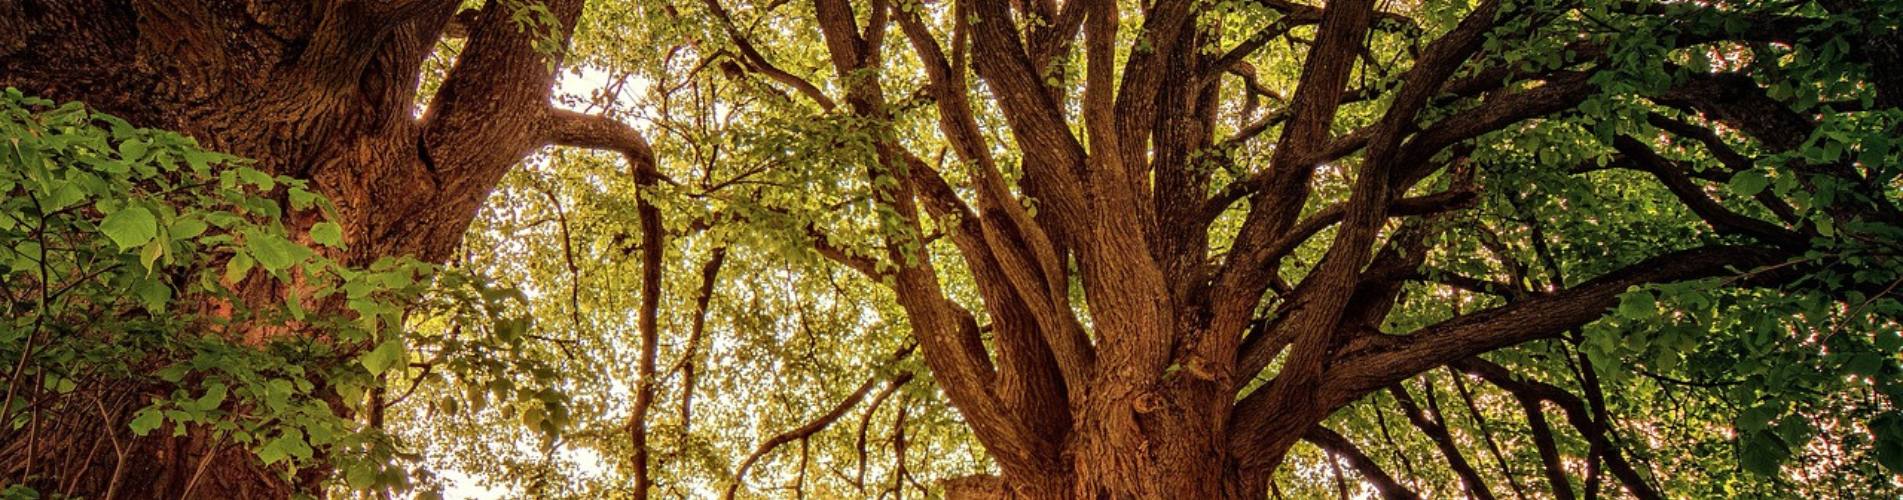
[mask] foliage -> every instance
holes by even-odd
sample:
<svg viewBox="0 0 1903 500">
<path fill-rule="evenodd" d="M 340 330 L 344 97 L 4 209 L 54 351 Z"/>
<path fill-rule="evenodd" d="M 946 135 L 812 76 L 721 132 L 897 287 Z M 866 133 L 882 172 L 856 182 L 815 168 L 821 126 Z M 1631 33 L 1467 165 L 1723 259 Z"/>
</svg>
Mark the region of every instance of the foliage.
<svg viewBox="0 0 1903 500">
<path fill-rule="evenodd" d="M 527 325 L 520 298 L 471 276 L 397 258 L 351 267 L 326 255 L 345 246 L 337 224 L 324 220 L 331 203 L 300 180 L 259 172 L 242 159 L 202 149 L 187 136 L 135 127 L 75 103 L 59 105 L 9 89 L 0 108 L 0 134 L 6 144 L 0 176 L 0 248 L 7 266 L 0 278 L 6 313 L 0 328 L 0 353 L 8 362 L 4 442 L 24 449 L 83 450 L 107 438 L 119 456 L 100 465 L 60 454 L 74 470 L 26 469 L 23 484 L 58 492 L 41 478 L 116 477 L 141 437 L 172 436 L 184 444 L 195 438 L 240 445 L 287 480 L 309 469 L 338 471 L 326 479 L 352 491 L 433 491 L 430 472 L 376 423 L 392 380 L 426 378 L 550 414 L 564 413 L 564 396 L 550 389 L 543 362 L 517 357 Z M 418 334 L 406 328 L 407 321 L 444 325 L 455 333 Z M 551 419 L 539 428 L 559 432 L 562 419 Z"/>
</svg>

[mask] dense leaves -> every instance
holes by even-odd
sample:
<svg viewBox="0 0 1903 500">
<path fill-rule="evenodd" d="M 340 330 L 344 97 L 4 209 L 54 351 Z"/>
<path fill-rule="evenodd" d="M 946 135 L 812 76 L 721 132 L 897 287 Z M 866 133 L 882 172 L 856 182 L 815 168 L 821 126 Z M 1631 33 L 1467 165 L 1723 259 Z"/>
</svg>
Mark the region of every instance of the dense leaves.
<svg viewBox="0 0 1903 500">
<path fill-rule="evenodd" d="M 4 249 L 5 322 L 0 324 L 0 352 L 7 359 L 5 419 L 9 480 L 54 496 L 86 477 L 112 482 L 105 491 L 131 492 L 142 486 L 118 484 L 121 469 L 147 452 L 134 448 L 133 437 L 172 435 L 191 452 L 179 460 L 208 461 L 198 438 L 237 444 L 286 478 L 321 465 L 316 479 L 359 490 L 407 490 L 429 475 L 408 451 L 363 415 L 380 415 L 392 380 L 413 379 L 409 353 L 430 357 L 416 366 L 441 365 L 432 380 L 480 391 L 486 382 L 497 399 L 532 402 L 536 411 L 565 412 L 563 396 L 549 389 L 550 373 L 538 378 L 518 376 L 546 363 L 517 356 L 526 319 L 514 314 L 522 299 L 460 273 L 437 273 L 434 267 L 396 258 L 353 268 L 324 256 L 342 245 L 331 222 L 316 222 L 308 232 L 294 232 L 286 221 L 329 213 L 328 201 L 297 180 L 249 169 L 245 160 L 201 149 L 186 136 L 134 127 L 76 104 L 58 105 L 8 90 L 0 114 L 6 146 L 0 177 L 0 249 Z M 455 333 L 412 333 L 405 326 L 427 321 Z M 259 289 L 284 295 L 258 301 Z M 543 427 L 551 433 L 562 428 L 559 419 Z"/>
</svg>

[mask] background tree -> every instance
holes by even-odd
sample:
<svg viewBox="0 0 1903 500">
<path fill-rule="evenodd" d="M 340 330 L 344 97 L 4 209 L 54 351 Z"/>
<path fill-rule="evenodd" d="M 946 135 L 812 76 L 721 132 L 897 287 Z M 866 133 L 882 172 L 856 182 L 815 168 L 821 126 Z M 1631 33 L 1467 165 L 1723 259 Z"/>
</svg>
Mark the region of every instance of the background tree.
<svg viewBox="0 0 1903 500">
<path fill-rule="evenodd" d="M 552 108 L 548 98 L 561 53 L 582 9 L 582 1 L 531 2 L 497 1 L 466 11 L 460 1 L 387 2 L 4 2 L 0 15 L 0 86 L 59 101 L 78 101 L 136 125 L 179 131 L 209 149 L 250 159 L 264 173 L 302 181 L 335 203 L 333 219 L 343 244 L 329 252 L 345 265 L 366 265 L 382 257 L 407 256 L 434 263 L 447 259 L 493 185 L 524 156 L 551 143 L 604 148 L 625 152 L 636 169 L 652 169 L 645 142 L 622 123 Z M 246 453 L 224 453 L 219 443 L 195 431 L 189 438 L 145 438 L 130 445 L 141 459 L 122 482 L 151 486 L 154 497 L 176 497 L 184 492 L 202 462 L 211 473 L 191 491 L 212 497 L 288 495 L 290 487 Z M 241 307 L 265 308 L 296 293 L 271 280 L 253 279 L 239 296 Z M 85 469 L 78 495 L 103 495 L 112 466 Z M 255 346 L 295 330 L 260 327 L 238 335 Z M 320 218 L 307 211 L 290 215 L 291 234 L 303 235 Z M 438 50 L 450 53 L 439 80 L 424 74 Z M 298 488 L 313 489 L 322 469 Z"/>
</svg>

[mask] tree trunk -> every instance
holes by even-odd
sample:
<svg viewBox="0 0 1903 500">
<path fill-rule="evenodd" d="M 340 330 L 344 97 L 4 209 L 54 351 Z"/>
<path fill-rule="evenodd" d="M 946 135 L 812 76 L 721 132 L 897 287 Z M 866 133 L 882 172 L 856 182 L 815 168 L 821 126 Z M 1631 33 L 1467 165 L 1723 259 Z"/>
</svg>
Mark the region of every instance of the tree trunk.
<svg viewBox="0 0 1903 500">
<path fill-rule="evenodd" d="M 1257 499 L 1267 497 L 1267 477 L 1244 478 L 1223 448 L 1184 446 L 1189 439 L 1170 444 L 1166 441 L 1150 441 L 1154 446 L 1132 451 L 1101 449 L 1072 454 L 1068 470 L 1015 472 L 1007 469 L 1003 477 L 988 475 L 962 477 L 945 481 L 947 498 L 979 500 L 1000 499 L 1126 499 L 1159 498 Z M 1203 432 L 1198 428 L 1185 433 L 1180 429 L 1160 434 L 1184 435 Z M 1179 455 L 1175 452 L 1202 451 L 1200 456 Z"/>
<path fill-rule="evenodd" d="M 0 86 L 59 101 L 78 101 L 138 126 L 174 130 L 195 138 L 205 148 L 251 158 L 261 170 L 306 180 L 335 203 L 348 249 L 334 256 L 355 265 L 398 254 L 438 263 L 450 256 L 487 194 L 509 168 L 538 147 L 561 140 L 547 121 L 568 117 L 547 107 L 554 66 L 533 47 L 537 36 L 565 35 L 579 15 L 581 1 L 552 0 L 546 3 L 561 25 L 522 31 L 495 1 L 480 11 L 457 13 L 461 2 L 452 0 L 199 2 L 188 0 L 0 0 Z M 167 427 L 139 439 L 126 432 L 126 419 L 154 394 L 166 394 L 167 388 L 128 389 L 124 402 L 73 435 L 105 434 L 126 441 L 122 453 L 110 450 L 36 485 L 43 489 L 72 483 L 75 494 L 91 498 L 284 498 L 296 491 L 312 492 L 329 471 L 306 469 L 288 483 L 244 448 L 213 441 L 197 429 L 175 438 Z M 416 117 L 421 66 L 453 23 L 469 40 L 422 119 Z M 286 214 L 295 235 L 316 221 L 317 214 Z M 278 300 L 279 290 L 245 290 L 247 300 Z M 255 329 L 246 342 L 261 343 L 272 329 Z"/>
<path fill-rule="evenodd" d="M 953 498 L 992 499 L 1118 499 L 1159 498 L 1259 499 L 1267 496 L 1269 476 L 1286 453 L 1320 418 L 1278 418 L 1273 439 L 1245 464 L 1219 421 L 1230 409 L 1222 404 L 1208 404 L 1206 384 L 1168 378 L 1145 386 L 1100 384 L 1084 410 L 1074 418 L 1071 438 L 1057 465 L 1039 468 L 1002 464 L 1002 476 L 973 476 L 946 481 L 947 495 Z"/>
</svg>

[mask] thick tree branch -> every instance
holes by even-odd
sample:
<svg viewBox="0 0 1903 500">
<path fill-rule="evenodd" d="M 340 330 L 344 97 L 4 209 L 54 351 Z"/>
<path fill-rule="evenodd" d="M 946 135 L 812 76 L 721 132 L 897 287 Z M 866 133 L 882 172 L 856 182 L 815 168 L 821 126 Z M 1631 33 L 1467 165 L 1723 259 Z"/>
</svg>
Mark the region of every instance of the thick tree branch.
<svg viewBox="0 0 1903 500">
<path fill-rule="evenodd" d="M 1407 336 L 1361 336 L 1342 349 L 1328 380 L 1330 400 L 1351 401 L 1357 396 L 1451 361 L 1540 338 L 1549 338 L 1599 318 L 1632 286 L 1713 277 L 1774 264 L 1787 256 L 1783 252 L 1759 247 L 1727 246 L 1707 246 L 1663 254 L 1634 264 L 1565 290 L 1459 317 L 1421 329 Z"/>
<path fill-rule="evenodd" d="M 1708 223 L 1720 233 L 1745 235 L 1786 248 L 1802 248 L 1809 240 L 1802 235 L 1768 222 L 1731 211 L 1712 199 L 1690 179 L 1687 167 L 1659 155 L 1644 143 L 1629 136 L 1621 136 L 1614 139 L 1612 146 L 1625 157 L 1637 163 L 1643 170 L 1651 173 L 1695 214 Z"/>
<path fill-rule="evenodd" d="M 1316 42 L 1309 54 L 1291 103 L 1291 122 L 1285 127 L 1269 166 L 1251 200 L 1252 207 L 1236 237 L 1236 246 L 1222 266 L 1212 302 L 1211 357 L 1233 356 L 1242 331 L 1261 296 L 1271 281 L 1272 270 L 1268 268 L 1270 245 L 1295 223 L 1308 192 L 1315 165 L 1306 161 L 1311 151 L 1325 143 L 1338 109 L 1353 62 L 1371 18 L 1374 2 L 1362 0 L 1347 0 L 1331 4 L 1322 14 Z M 1277 446 L 1253 446 L 1249 448 L 1273 448 Z"/>
<path fill-rule="evenodd" d="M 393 178 L 369 188 L 368 198 L 386 200 L 413 200 L 403 216 L 382 227 L 367 228 L 362 240 L 371 243 L 368 253 L 380 255 L 409 254 L 434 262 L 448 257 L 488 193 L 514 164 L 545 143 L 536 125 L 544 118 L 560 54 L 547 54 L 550 40 L 565 46 L 582 10 L 582 0 L 547 0 L 548 21 L 524 30 L 507 15 L 497 15 L 510 6 L 491 0 L 471 30 L 469 40 L 423 116 L 413 151 L 424 167 L 424 179 Z M 430 34 L 435 35 L 451 14 L 455 2 L 448 2 L 451 6 Z M 421 188 L 434 194 L 419 198 L 414 191 Z"/>
<path fill-rule="evenodd" d="M 630 171 L 638 183 L 647 184 L 659 180 L 675 183 L 659 172 L 655 156 L 648 141 L 634 128 L 620 121 L 604 115 L 592 115 L 551 107 L 547 112 L 540 128 L 546 134 L 544 141 L 549 144 L 612 151 L 622 154 L 630 164 Z"/>
</svg>

